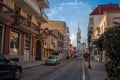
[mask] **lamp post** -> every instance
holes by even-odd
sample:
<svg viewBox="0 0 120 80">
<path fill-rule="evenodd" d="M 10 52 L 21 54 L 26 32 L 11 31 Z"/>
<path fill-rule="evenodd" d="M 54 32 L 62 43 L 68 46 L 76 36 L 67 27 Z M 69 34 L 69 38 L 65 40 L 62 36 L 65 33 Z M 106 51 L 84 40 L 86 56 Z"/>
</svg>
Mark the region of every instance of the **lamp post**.
<svg viewBox="0 0 120 80">
<path fill-rule="evenodd" d="M 88 68 L 91 69 L 91 63 L 90 58 L 91 50 L 91 46 L 90 42 L 91 44 L 91 39 L 92 31 L 90 30 L 88 34 L 88 40 L 89 52 L 89 57 Z"/>
</svg>

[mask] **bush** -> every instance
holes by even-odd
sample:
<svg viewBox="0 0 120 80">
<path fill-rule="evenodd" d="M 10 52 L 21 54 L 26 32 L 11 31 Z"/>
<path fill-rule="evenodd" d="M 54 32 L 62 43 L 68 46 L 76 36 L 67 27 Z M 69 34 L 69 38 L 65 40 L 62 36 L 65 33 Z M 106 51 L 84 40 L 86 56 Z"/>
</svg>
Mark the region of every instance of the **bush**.
<svg viewBox="0 0 120 80">
<path fill-rule="evenodd" d="M 106 57 L 110 60 L 108 61 L 107 61 L 105 65 L 108 77 L 109 77 L 113 80 L 117 80 L 115 79 L 119 76 L 118 72 L 118 68 L 120 65 L 120 26 L 114 26 L 116 27 L 109 28 L 106 32 L 101 35 L 99 39 L 95 42 L 96 46 L 100 49 L 99 50 L 103 51 L 101 50 L 105 50 L 106 52 Z"/>
</svg>

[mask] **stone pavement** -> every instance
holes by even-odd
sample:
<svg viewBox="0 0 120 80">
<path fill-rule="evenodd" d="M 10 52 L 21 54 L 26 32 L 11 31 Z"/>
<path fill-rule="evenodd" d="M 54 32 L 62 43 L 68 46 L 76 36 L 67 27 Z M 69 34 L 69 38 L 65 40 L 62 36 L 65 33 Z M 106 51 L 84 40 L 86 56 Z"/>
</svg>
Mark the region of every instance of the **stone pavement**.
<svg viewBox="0 0 120 80">
<path fill-rule="evenodd" d="M 104 65 L 102 62 L 98 62 L 92 59 L 91 60 L 91 69 L 88 69 L 88 62 L 85 62 L 85 66 L 86 66 L 88 70 L 87 69 L 90 79 L 91 80 L 106 80 L 104 79 L 108 77 L 107 76 Z"/>
</svg>

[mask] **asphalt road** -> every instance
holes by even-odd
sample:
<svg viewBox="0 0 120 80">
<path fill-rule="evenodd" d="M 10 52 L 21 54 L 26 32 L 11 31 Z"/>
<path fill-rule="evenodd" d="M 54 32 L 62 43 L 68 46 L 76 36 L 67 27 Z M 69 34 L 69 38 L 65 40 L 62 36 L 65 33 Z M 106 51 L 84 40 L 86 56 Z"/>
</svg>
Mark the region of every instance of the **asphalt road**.
<svg viewBox="0 0 120 80">
<path fill-rule="evenodd" d="M 53 66 L 51 65 L 44 65 L 44 64 L 40 66 L 28 69 L 25 69 L 23 72 L 21 80 L 82 80 L 82 62 L 80 58 L 75 58 L 73 59 L 65 60 L 61 62 L 61 64 Z"/>
</svg>

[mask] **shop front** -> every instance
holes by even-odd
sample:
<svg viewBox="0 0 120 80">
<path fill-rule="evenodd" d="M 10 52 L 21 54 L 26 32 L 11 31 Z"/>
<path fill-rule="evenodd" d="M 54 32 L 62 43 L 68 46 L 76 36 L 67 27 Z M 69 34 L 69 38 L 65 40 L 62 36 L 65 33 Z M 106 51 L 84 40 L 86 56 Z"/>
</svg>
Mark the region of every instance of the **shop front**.
<svg viewBox="0 0 120 80">
<path fill-rule="evenodd" d="M 20 41 L 20 33 L 14 30 L 11 30 L 10 33 L 10 48 L 9 55 L 13 55 L 17 56 L 21 54 L 19 53 Z"/>
</svg>

